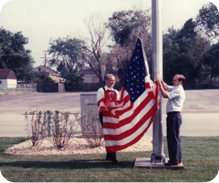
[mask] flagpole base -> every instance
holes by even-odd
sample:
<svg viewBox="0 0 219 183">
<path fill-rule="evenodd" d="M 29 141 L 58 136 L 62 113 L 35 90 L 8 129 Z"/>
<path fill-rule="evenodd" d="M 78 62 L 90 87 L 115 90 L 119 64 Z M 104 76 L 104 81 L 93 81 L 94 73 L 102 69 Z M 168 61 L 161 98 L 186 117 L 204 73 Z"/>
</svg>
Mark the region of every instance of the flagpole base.
<svg viewBox="0 0 219 183">
<path fill-rule="evenodd" d="M 177 165 L 167 166 L 163 165 L 165 164 L 158 161 L 154 162 L 151 162 L 150 158 L 140 157 L 138 157 L 135 159 L 134 168 L 147 168 L 151 170 L 152 169 L 164 169 L 179 170 L 183 170 L 184 168 L 184 166 L 182 162 Z M 166 158 L 167 162 L 169 159 L 170 158 Z"/>
<path fill-rule="evenodd" d="M 151 157 L 151 161 L 152 163 L 156 162 L 165 163 L 166 159 L 165 161 L 165 155 L 158 155 L 152 154 Z"/>
</svg>

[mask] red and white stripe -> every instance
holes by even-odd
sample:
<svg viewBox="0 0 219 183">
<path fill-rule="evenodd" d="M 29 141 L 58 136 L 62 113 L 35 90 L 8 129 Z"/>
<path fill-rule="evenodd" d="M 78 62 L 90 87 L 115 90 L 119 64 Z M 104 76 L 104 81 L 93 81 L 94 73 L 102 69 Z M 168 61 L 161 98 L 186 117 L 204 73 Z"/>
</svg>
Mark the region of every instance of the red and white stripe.
<svg viewBox="0 0 219 183">
<path fill-rule="evenodd" d="M 124 87 L 121 90 L 121 97 L 120 101 L 114 101 L 110 102 L 109 106 L 105 106 L 104 98 L 98 101 L 99 115 L 103 110 L 103 131 L 105 142 L 106 152 L 115 152 L 126 148 L 134 144 L 141 139 L 152 123 L 156 113 L 158 109 L 158 93 L 159 91 L 157 82 L 153 83 L 152 86 L 148 79 L 146 79 L 145 90 L 139 98 L 133 103 L 129 100 L 130 96 L 126 91 Z"/>
</svg>

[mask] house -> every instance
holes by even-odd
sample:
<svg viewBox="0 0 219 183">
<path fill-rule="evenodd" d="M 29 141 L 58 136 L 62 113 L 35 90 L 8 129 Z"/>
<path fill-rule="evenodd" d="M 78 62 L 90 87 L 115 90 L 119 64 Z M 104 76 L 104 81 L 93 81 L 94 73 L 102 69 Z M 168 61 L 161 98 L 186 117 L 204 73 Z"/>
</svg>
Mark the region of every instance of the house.
<svg viewBox="0 0 219 183">
<path fill-rule="evenodd" d="M 8 88 L 16 88 L 17 86 L 17 79 L 13 71 L 9 69 L 0 69 L 0 87 L 1 89 Z"/>
<path fill-rule="evenodd" d="M 83 74 L 84 83 L 99 83 L 99 79 L 95 73 L 92 68 L 89 67 L 83 70 L 79 71 L 79 74 Z M 105 66 L 101 66 L 102 77 L 103 79 L 106 71 L 105 70 Z M 94 69 L 98 70 L 97 68 Z"/>
<path fill-rule="evenodd" d="M 45 73 L 49 73 L 49 77 L 53 80 L 56 82 L 54 83 L 64 83 L 65 81 L 65 79 L 61 77 L 59 73 L 58 72 L 53 70 L 54 69 L 48 68 L 50 67 L 39 65 L 41 66 L 39 66 L 33 70 L 36 72 L 43 73 L 47 72 Z"/>
<path fill-rule="evenodd" d="M 215 87 L 219 87 L 219 76 L 215 77 L 213 77 L 212 80 L 212 85 Z"/>
<path fill-rule="evenodd" d="M 79 70 L 79 74 L 83 74 L 84 83 L 90 83 L 88 84 L 94 83 L 92 84 L 96 83 L 99 83 L 99 79 L 93 70 L 94 69 L 88 68 L 85 69 L 80 71 Z M 107 74 L 105 68 L 105 66 L 101 66 L 102 76 L 103 80 L 104 79 L 105 74 Z M 117 84 L 120 80 L 118 76 L 115 76 L 115 80 Z"/>
<path fill-rule="evenodd" d="M 91 68 L 87 68 L 87 69 L 80 71 L 79 70 L 79 74 L 83 74 L 84 83 L 99 83 L 99 79 L 92 69 Z"/>
</svg>

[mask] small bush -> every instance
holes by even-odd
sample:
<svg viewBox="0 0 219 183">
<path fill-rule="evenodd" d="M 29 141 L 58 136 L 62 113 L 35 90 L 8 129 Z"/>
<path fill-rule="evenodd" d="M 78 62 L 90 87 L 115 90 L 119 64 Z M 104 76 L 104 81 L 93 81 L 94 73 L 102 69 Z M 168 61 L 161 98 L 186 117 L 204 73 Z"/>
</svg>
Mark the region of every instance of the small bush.
<svg viewBox="0 0 219 183">
<path fill-rule="evenodd" d="M 35 111 L 28 113 L 27 111 L 25 114 L 25 120 L 26 130 L 28 137 L 30 137 L 32 142 L 32 146 L 37 146 L 39 144 L 39 140 L 40 140 L 46 137 L 48 133 L 47 124 L 46 116 L 46 112 L 42 113 L 42 111 Z M 30 120 L 29 118 L 30 115 Z"/>
<path fill-rule="evenodd" d="M 28 137 L 30 137 L 32 142 L 32 146 L 36 146 L 39 144 L 40 140 L 46 137 L 51 137 L 52 135 L 52 139 L 54 146 L 58 149 L 60 149 L 64 147 L 68 147 L 70 138 L 73 136 L 77 129 L 79 124 L 78 125 L 79 117 L 79 113 L 75 113 L 71 114 L 69 112 L 61 113 L 59 111 L 53 112 L 49 111 L 45 112 L 39 111 L 35 111 L 28 113 L 27 111 L 25 114 L 25 121 L 26 129 Z"/>
<path fill-rule="evenodd" d="M 69 112 L 61 113 L 61 117 L 59 119 L 59 113 L 57 110 L 56 113 L 53 117 L 53 143 L 55 148 L 59 149 L 68 147 L 69 145 L 70 138 L 74 135 L 78 127 L 79 115 L 79 113 L 73 113 L 72 117 L 70 119 L 70 114 Z"/>
<path fill-rule="evenodd" d="M 100 146 L 102 142 L 103 136 L 103 130 L 101 125 L 99 121 L 99 117 L 96 115 L 92 113 L 92 110 L 91 112 L 86 115 L 88 116 L 83 116 L 81 119 L 81 125 L 82 133 L 83 137 L 84 137 L 91 148 L 94 148 Z"/>
</svg>

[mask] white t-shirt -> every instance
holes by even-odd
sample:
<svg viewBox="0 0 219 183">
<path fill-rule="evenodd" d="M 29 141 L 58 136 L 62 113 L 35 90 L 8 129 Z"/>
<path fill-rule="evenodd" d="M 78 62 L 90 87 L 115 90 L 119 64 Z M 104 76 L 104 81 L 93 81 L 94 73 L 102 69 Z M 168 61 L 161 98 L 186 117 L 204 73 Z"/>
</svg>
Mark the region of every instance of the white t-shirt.
<svg viewBox="0 0 219 183">
<path fill-rule="evenodd" d="M 182 111 L 182 109 L 185 99 L 185 92 L 182 85 L 180 85 L 175 87 L 173 86 L 168 86 L 168 94 L 167 92 L 168 98 L 169 98 L 167 103 L 166 110 L 167 113 L 170 112 Z"/>
</svg>

